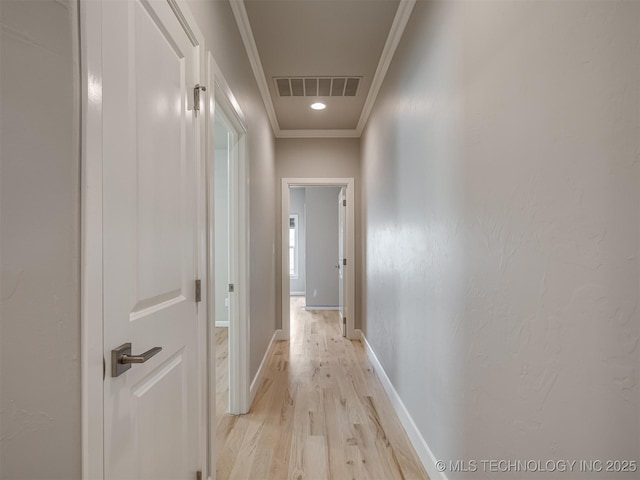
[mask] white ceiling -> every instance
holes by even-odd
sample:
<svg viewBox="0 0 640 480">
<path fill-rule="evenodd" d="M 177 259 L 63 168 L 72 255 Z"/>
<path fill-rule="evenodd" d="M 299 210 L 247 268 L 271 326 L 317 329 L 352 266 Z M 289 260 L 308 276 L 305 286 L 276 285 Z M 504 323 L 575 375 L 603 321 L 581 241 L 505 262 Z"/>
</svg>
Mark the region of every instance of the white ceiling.
<svg viewBox="0 0 640 480">
<path fill-rule="evenodd" d="M 287 131 L 294 136 L 304 136 L 305 131 L 319 133 L 331 131 L 355 132 L 359 125 L 371 86 L 381 82 L 374 81 L 384 51 L 389 58 L 389 40 L 398 40 L 406 23 L 401 22 L 399 35 L 396 17 L 401 0 L 244 0 L 244 9 L 234 9 L 242 33 L 243 27 L 237 11 L 246 13 L 245 28 L 254 37 L 254 61 L 260 64 L 262 71 L 262 91 L 266 103 L 271 102 L 277 121 L 277 130 Z M 357 95 L 353 97 L 279 97 L 273 77 L 320 77 L 353 76 L 362 77 Z M 328 106 L 324 111 L 311 110 L 309 105 L 318 99 Z M 244 32 L 243 38 L 250 56 L 252 52 Z M 260 71 L 254 65 L 254 72 L 258 78 Z M 386 73 L 386 66 L 378 75 Z M 411 8 L 404 16 L 408 19 Z M 396 48 L 392 44 L 391 55 Z"/>
</svg>

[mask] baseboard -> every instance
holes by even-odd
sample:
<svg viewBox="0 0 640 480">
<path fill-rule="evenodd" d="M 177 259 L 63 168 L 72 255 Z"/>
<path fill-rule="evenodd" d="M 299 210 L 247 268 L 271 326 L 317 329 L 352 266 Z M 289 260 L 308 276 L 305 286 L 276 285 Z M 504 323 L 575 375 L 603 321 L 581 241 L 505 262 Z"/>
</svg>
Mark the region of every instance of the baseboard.
<svg viewBox="0 0 640 480">
<path fill-rule="evenodd" d="M 381 383 L 391 402 L 393 407 L 401 422 L 422 464 L 430 477 L 431 480 L 448 480 L 445 472 L 440 472 L 436 466 L 437 460 L 421 434 L 412 418 L 383 368 L 371 346 L 368 342 L 363 332 L 360 332 L 362 342 L 368 357 Z"/>
<path fill-rule="evenodd" d="M 216 321 L 215 323 L 215 327 L 222 327 L 220 328 L 227 327 L 228 329 L 229 325 L 229 322 L 228 320 L 226 321 Z"/>
<path fill-rule="evenodd" d="M 310 305 L 303 307 L 307 310 L 313 311 L 320 310 L 339 310 L 339 306 L 325 306 L 319 305 L 321 306 Z"/>
<path fill-rule="evenodd" d="M 305 296 L 306 294 L 306 292 L 302 291 L 291 291 L 290 294 L 290 296 Z"/>
<path fill-rule="evenodd" d="M 285 341 L 290 339 L 287 337 L 282 329 L 278 329 L 275 333 L 275 340 L 278 341 Z"/>
<path fill-rule="evenodd" d="M 282 330 L 276 330 L 273 335 L 267 348 L 257 372 L 250 386 L 249 399 L 249 403 L 250 409 L 256 394 L 259 387 L 262 382 L 263 377 L 265 373 L 265 367 L 269 358 L 274 342 L 278 341 L 279 331 L 281 334 Z"/>
</svg>

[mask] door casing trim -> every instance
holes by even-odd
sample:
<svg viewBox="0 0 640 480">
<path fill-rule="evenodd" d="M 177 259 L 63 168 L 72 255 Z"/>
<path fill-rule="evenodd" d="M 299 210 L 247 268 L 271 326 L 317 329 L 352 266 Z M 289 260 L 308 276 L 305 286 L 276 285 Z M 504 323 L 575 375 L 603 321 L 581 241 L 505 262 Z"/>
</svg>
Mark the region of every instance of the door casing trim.
<svg viewBox="0 0 640 480">
<path fill-rule="evenodd" d="M 103 478 L 104 473 L 103 380 L 104 371 L 102 322 L 103 314 L 102 223 L 102 38 L 101 29 L 102 19 L 101 4 L 89 0 L 80 0 L 78 4 L 81 65 L 81 388 L 82 442 L 82 478 L 86 480 Z"/>
</svg>

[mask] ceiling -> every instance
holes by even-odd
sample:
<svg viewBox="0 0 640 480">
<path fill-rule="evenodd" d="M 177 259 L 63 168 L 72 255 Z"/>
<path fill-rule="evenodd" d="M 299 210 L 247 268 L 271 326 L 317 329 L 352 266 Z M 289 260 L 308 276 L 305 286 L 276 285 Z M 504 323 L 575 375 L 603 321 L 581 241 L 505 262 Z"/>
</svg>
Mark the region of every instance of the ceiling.
<svg viewBox="0 0 640 480">
<path fill-rule="evenodd" d="M 231 3 L 276 136 L 283 137 L 296 137 L 359 136 L 413 6 L 416 0 L 245 0 Z M 276 81 L 280 77 L 294 79 L 280 84 L 287 87 L 288 96 L 281 96 Z M 317 101 L 325 103 L 326 109 L 319 111 L 311 110 L 310 105 Z M 326 78 L 339 77 L 333 83 L 329 94 L 321 89 L 328 84 Z M 344 84 L 350 87 L 358 83 L 354 96 L 352 88 L 343 89 Z M 306 89 L 296 92 L 295 86 L 304 84 Z"/>
</svg>

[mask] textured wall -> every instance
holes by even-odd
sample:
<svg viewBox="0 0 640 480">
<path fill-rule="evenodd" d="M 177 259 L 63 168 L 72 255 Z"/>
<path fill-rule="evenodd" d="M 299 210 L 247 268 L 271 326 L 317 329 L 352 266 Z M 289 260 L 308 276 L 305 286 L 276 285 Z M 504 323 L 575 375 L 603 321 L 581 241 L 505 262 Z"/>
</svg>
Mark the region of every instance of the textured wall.
<svg viewBox="0 0 640 480">
<path fill-rule="evenodd" d="M 636 2 L 445 2 L 418 2 L 373 111 L 362 142 L 366 245 L 365 333 L 430 448 L 439 459 L 638 459 L 640 410 L 638 386 L 639 349 L 638 272 L 640 202 L 639 152 L 640 148 L 640 4 Z M 592 475 L 554 473 L 553 478 L 637 478 L 637 474 Z M 517 478 L 503 474 L 476 474 L 475 478 Z"/>
<path fill-rule="evenodd" d="M 263 102 L 259 92 L 229 3 L 225 0 L 186 0 L 205 38 L 206 48 L 211 51 L 239 103 L 247 121 L 248 154 L 250 175 L 250 367 L 250 377 L 255 376 L 275 330 L 275 201 L 275 166 L 274 139 Z"/>
<path fill-rule="evenodd" d="M 360 299 L 362 288 L 362 250 L 357 247 L 361 244 L 360 183 L 360 143 L 358 139 L 345 139 L 276 139 L 276 205 L 279 213 L 281 208 L 281 178 L 323 178 L 327 177 L 336 178 L 353 177 L 355 184 L 355 202 L 356 221 L 355 232 L 356 256 L 354 266 L 356 274 L 356 301 L 355 322 L 356 328 L 360 328 L 360 313 L 358 307 L 361 303 Z M 281 240 L 280 213 L 276 218 L 276 246 L 276 293 L 278 301 L 276 305 L 276 316 L 278 325 L 281 325 Z"/>
<path fill-rule="evenodd" d="M 1 121 L 0 246 L 1 273 L 0 282 L 0 479 L 79 480 L 81 473 L 80 366 L 79 213 L 80 179 L 78 57 L 76 3 L 71 1 L 19 1 L 1 0 L 0 5 L 1 27 L 0 72 Z"/>
</svg>

